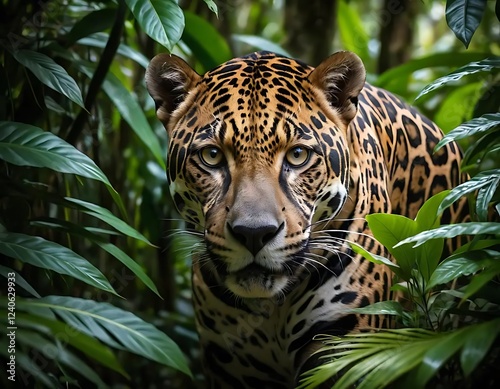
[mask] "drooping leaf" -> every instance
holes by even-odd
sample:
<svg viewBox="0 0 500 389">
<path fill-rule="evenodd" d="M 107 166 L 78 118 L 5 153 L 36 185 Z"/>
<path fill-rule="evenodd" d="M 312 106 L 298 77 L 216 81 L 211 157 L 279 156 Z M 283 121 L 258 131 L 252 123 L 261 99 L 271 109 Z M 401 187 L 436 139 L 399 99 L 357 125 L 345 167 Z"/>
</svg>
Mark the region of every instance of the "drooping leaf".
<svg viewBox="0 0 500 389">
<path fill-rule="evenodd" d="M 89 13 L 75 23 L 67 35 L 65 35 L 66 44 L 71 44 L 81 39 L 96 33 L 107 30 L 112 26 L 116 16 L 116 9 L 110 8 L 106 8 L 93 11 Z"/>
<path fill-rule="evenodd" d="M 461 235 L 495 234 L 500 234 L 500 223 L 488 222 L 469 222 L 465 223 L 448 225 L 444 225 L 435 229 L 424 231 L 418 234 L 405 239 L 398 243 L 396 248 L 409 243 L 415 243 L 413 247 L 418 247 L 430 239 L 451 238 Z"/>
<path fill-rule="evenodd" d="M 114 74 L 108 73 L 105 80 L 101 86 L 122 116 L 139 138 L 148 148 L 151 152 L 160 166 L 165 170 L 165 163 L 163 159 L 163 153 L 158 139 L 147 120 L 143 110 L 137 101 Z M 89 63 L 78 62 L 78 65 L 81 69 L 88 77 L 92 77 L 94 66 Z"/>
<path fill-rule="evenodd" d="M 398 301 L 382 301 L 378 302 L 372 304 L 365 307 L 357 308 L 352 309 L 353 312 L 361 314 L 384 315 L 388 315 L 403 316 L 403 309 L 401 305 Z"/>
<path fill-rule="evenodd" d="M 452 72 L 445 76 L 439 78 L 424 88 L 415 99 L 416 100 L 428 93 L 448 83 L 457 81 L 461 79 L 462 77 L 480 72 L 488 72 L 495 68 L 500 68 L 500 57 L 492 57 L 481 61 L 476 62 L 472 62 Z"/>
<path fill-rule="evenodd" d="M 181 9 L 175 0 L 125 0 L 129 8 L 132 12 L 135 18 L 145 33 L 153 39 L 171 51 L 180 39 L 185 25 L 184 16 Z"/>
<path fill-rule="evenodd" d="M 218 8 L 216 4 L 213 0 L 204 0 L 204 1 L 207 5 L 210 10 L 218 16 Z"/>
<path fill-rule="evenodd" d="M 471 136 L 486 132 L 495 127 L 500 126 L 500 113 L 493 113 L 491 114 L 486 114 L 478 118 L 475 118 L 460 125 L 450 132 L 443 137 L 438 143 L 435 147 L 435 152 L 437 151 L 445 145 L 453 141 L 466 138 Z"/>
<path fill-rule="evenodd" d="M 39 237 L 16 233 L 4 232 L 0 232 L 0 253 L 37 267 L 54 271 L 58 273 L 70 276 L 80 280 L 94 287 L 117 295 L 110 283 L 102 273 L 84 258 L 67 248 L 58 244 Z"/>
<path fill-rule="evenodd" d="M 488 268 L 474 276 L 466 287 L 464 293 L 462 297 L 462 301 L 466 301 L 470 297 L 477 293 L 484 287 L 492 280 L 500 275 L 500 258 L 498 255 L 495 260 Z"/>
<path fill-rule="evenodd" d="M 447 0 L 446 5 L 446 20 L 448 25 L 459 40 L 463 43 L 466 48 L 468 47 L 473 35 L 480 23 L 486 7 L 486 1 L 482 0 Z"/>
<path fill-rule="evenodd" d="M 497 319 L 481 323 L 471 329 L 467 335 L 467 337 L 460 355 L 460 363 L 466 377 L 467 377 L 476 369 L 487 354 L 493 343 L 500 333 L 500 319 Z"/>
<path fill-rule="evenodd" d="M 106 303 L 100 303 L 90 300 L 61 296 L 50 296 L 40 299 L 17 302 L 26 309 L 35 309 L 39 307 L 49 308 L 66 322 L 85 334 L 97 338 L 105 343 L 139 355 L 178 370 L 190 376 L 190 371 L 184 356 L 178 347 L 169 337 L 152 325 L 144 321 L 133 314 Z"/>
<path fill-rule="evenodd" d="M 18 286 L 22 288 L 33 296 L 36 297 L 40 298 L 41 297 L 31 285 L 17 272 L 12 269 L 6 267 L 2 265 L 0 265 L 0 274 L 7 279 L 12 278 L 14 278 L 16 287 Z M 19 294 L 20 294 L 18 290 L 17 292 Z"/>
<path fill-rule="evenodd" d="M 84 212 L 101 220 L 105 222 L 119 231 L 126 235 L 139 240 L 153 247 L 153 244 L 144 236 L 141 233 L 131 226 L 115 216 L 107 209 L 97 204 L 92 203 L 75 198 L 65 197 L 65 200 L 69 202 L 74 204 Z"/>
<path fill-rule="evenodd" d="M 44 84 L 67 97 L 81 107 L 85 109 L 81 91 L 74 79 L 67 73 L 65 69 L 49 57 L 41 53 L 29 50 L 18 50 L 13 53 L 14 58 L 20 63 L 27 68 Z"/>
<path fill-rule="evenodd" d="M 10 163 L 21 166 L 28 166 L 44 168 L 48 168 L 59 172 L 75 174 L 100 181 L 111 187 L 111 185 L 108 179 L 98 166 L 88 157 L 79 151 L 74 147 L 52 133 L 44 131 L 37 127 L 22 123 L 6 121 L 0 122 L 0 158 Z"/>
<path fill-rule="evenodd" d="M 496 169 L 499 171 L 499 176 L 493 176 L 489 184 L 479 189 L 476 200 L 476 210 L 479 221 L 488 221 L 488 214 L 489 204 L 496 192 L 498 188 L 500 183 L 500 169 Z"/>
<path fill-rule="evenodd" d="M 84 237 L 88 239 L 116 258 L 130 270 L 152 291 L 161 298 L 156 286 L 140 265 L 136 262 L 126 253 L 115 245 L 110 243 L 91 232 L 91 230 L 87 228 L 67 221 L 48 218 L 41 218 L 31 222 L 31 225 L 43 227 L 48 227 L 52 229 L 58 228 L 77 237 Z"/>
<path fill-rule="evenodd" d="M 182 35 L 182 41 L 187 44 L 196 58 L 202 65 L 205 71 L 211 70 L 220 64 L 232 58 L 232 54 L 229 46 L 225 39 L 217 30 L 213 25 L 201 17 L 189 11 L 184 11 L 184 17 L 186 22 L 186 26 Z"/>
<path fill-rule="evenodd" d="M 251 35 L 233 34 L 232 37 L 233 40 L 244 43 L 255 49 L 274 52 L 274 53 L 288 57 L 292 57 L 293 56 L 280 46 L 277 44 L 265 38 L 259 36 Z"/>
</svg>

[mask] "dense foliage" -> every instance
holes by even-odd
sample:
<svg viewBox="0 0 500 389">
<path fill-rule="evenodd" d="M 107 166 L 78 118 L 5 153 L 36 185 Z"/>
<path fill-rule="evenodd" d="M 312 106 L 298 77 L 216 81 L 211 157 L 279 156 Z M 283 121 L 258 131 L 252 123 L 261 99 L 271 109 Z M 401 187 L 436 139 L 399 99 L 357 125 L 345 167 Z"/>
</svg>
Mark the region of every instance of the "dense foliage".
<svg viewBox="0 0 500 389">
<path fill-rule="evenodd" d="M 16 384 L 21 387 L 113 387 L 117 386 L 187 388 L 201 381 L 190 296 L 189 251 L 193 244 L 184 233 L 169 198 L 164 171 L 166 140 L 144 86 L 143 74 L 151 56 L 166 49 L 187 58 L 201 73 L 234 56 L 259 48 L 314 59 L 300 49 L 302 26 L 296 16 L 297 1 L 245 0 L 232 1 L 118 0 L 14 1 L 0 0 L 0 273 L 5 279 L 0 296 L 2 328 L 15 327 L 15 353 L 4 330 L 0 342 L 0 355 L 4 366 L 14 355 Z M 388 302 L 363 309 L 365 313 L 394 315 L 398 328 L 387 332 L 324 340 L 334 355 L 303 381 L 311 386 L 330 376 L 345 371 L 337 386 L 381 387 L 394 382 L 402 387 L 489 385 L 499 354 L 499 225 L 500 143 L 500 58 L 498 13 L 500 2 L 447 0 L 445 21 L 468 50 L 460 48 L 444 22 L 444 2 L 424 2 L 416 9 L 380 2 L 334 1 L 338 19 L 330 19 L 332 39 L 308 30 L 307 42 L 328 51 L 344 48 L 360 54 L 369 72 L 369 81 L 412 100 L 449 134 L 442 143 L 457 139 L 466 151 L 462 169 L 472 177 L 468 182 L 425 203 L 415 221 L 391 215 L 372 215 L 367 219 L 376 237 L 390 249 L 398 263 L 364 253 L 370 260 L 385 262 L 394 269 L 398 288 L 411 304 Z M 466 194 L 471 198 L 471 222 L 438 227 L 441 211 Z M 439 263 L 444 238 L 463 234 L 474 236 L 469 244 Z M 405 27 L 411 36 L 401 45 L 391 33 Z M 313 7 L 302 15 L 304 20 L 322 14 Z M 388 62 L 391 38 L 397 52 Z M 13 383 L 2 373 L 2 388 Z M 426 26 L 416 34 L 416 25 Z"/>
</svg>

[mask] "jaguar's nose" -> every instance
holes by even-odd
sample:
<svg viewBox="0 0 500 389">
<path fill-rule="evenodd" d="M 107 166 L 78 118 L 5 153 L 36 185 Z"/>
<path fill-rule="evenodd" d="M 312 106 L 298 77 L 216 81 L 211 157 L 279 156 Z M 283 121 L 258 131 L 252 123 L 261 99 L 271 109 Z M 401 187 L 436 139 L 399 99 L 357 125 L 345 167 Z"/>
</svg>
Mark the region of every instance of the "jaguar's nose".
<svg viewBox="0 0 500 389">
<path fill-rule="evenodd" d="M 256 225 L 248 226 L 250 225 L 236 223 L 232 225 L 228 223 L 228 229 L 232 236 L 250 251 L 254 256 L 268 243 L 275 237 L 277 236 L 284 226 L 284 223 L 278 224 L 278 220 L 271 224 Z"/>
</svg>

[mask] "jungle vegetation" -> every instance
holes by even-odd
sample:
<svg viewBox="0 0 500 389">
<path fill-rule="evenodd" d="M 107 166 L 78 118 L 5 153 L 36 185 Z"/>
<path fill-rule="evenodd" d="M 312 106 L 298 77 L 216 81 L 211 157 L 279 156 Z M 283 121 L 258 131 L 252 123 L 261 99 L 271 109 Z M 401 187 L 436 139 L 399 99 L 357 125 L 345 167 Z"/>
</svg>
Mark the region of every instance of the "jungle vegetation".
<svg viewBox="0 0 500 389">
<path fill-rule="evenodd" d="M 414 221 L 393 215 L 371 215 L 367 218 L 376 238 L 392 252 L 396 264 L 358 249 L 367 259 L 385 263 L 394 269 L 396 289 L 405 295 L 407 305 L 392 300 L 361 309 L 363 313 L 393 315 L 396 325 L 392 331 L 323 339 L 329 355 L 324 365 L 304 376 L 302 387 L 311 388 L 331 376 L 343 373 L 334 388 L 455 388 L 498 387 L 500 380 L 500 223 L 500 0 L 373 0 L 367 1 L 337 0 L 0 0 L 0 258 L 1 386 L 43 388 L 196 388 L 203 383 L 190 297 L 190 239 L 172 205 L 165 177 L 166 133 L 155 117 L 154 104 L 145 90 L 144 73 L 149 60 L 157 53 L 168 51 L 184 57 L 201 73 L 235 56 L 258 50 L 269 50 L 300 58 L 314 66 L 334 51 L 344 49 L 356 52 L 366 65 L 369 82 L 389 90 L 416 105 L 448 134 L 438 147 L 455 139 L 465 152 L 461 169 L 471 178 L 459 187 L 428 200 Z M 471 217 L 468 223 L 440 225 L 439 214 L 464 195 L 469 199 Z M 470 242 L 440 262 L 445 237 L 470 236 Z M 15 356 L 15 383 L 3 372 Z M 14 353 L 7 328 L 15 326 Z"/>
</svg>

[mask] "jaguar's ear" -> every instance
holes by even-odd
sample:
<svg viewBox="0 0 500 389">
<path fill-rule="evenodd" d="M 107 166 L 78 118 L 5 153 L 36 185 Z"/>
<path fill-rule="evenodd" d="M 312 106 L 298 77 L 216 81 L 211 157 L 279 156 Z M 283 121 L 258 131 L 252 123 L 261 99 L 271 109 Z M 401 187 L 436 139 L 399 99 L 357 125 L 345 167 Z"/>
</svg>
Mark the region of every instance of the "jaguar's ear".
<svg viewBox="0 0 500 389">
<path fill-rule="evenodd" d="M 166 128 L 171 115 L 186 96 L 189 91 L 194 87 L 201 78 L 186 62 L 177 56 L 163 53 L 158 55 L 153 58 L 148 67 L 146 73 L 146 86 L 156 105 L 156 110 L 157 116 Z"/>
<path fill-rule="evenodd" d="M 338 110 L 343 121 L 347 124 L 353 119 L 357 112 L 358 96 L 364 85 L 366 76 L 366 72 L 363 64 L 360 58 L 355 54 L 351 52 L 344 51 L 335 53 L 326 59 L 317 67 L 313 70 L 309 76 L 310 82 L 320 90 L 325 96 L 329 104 Z"/>
</svg>

